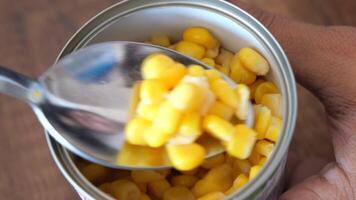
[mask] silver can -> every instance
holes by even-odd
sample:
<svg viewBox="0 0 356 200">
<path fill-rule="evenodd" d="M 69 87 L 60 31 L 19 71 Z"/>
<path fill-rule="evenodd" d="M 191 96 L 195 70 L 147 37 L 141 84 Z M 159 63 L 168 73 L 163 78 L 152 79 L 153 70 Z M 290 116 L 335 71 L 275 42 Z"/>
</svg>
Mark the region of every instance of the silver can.
<svg viewBox="0 0 356 200">
<path fill-rule="evenodd" d="M 283 126 L 280 138 L 276 145 L 274 152 L 257 177 L 250 181 L 236 193 L 232 195 L 227 199 L 276 199 L 280 193 L 283 186 L 283 174 L 289 145 L 291 141 L 296 120 L 297 106 L 297 97 L 295 81 L 288 59 L 277 41 L 264 26 L 246 12 L 235 6 L 222 0 L 126 0 L 114 5 L 95 16 L 81 28 L 67 43 L 60 54 L 58 59 L 80 48 L 90 44 L 108 41 L 124 40 L 133 41 L 143 41 L 156 33 L 165 33 L 176 39 L 187 26 L 202 26 L 208 28 L 221 42 L 223 47 L 235 52 L 240 48 L 248 46 L 258 49 L 268 60 L 272 69 L 268 78 L 278 85 L 283 97 Z M 66 149 L 56 142 L 47 134 L 48 144 L 53 157 L 62 173 L 83 199 L 111 199 L 100 191 L 83 177 L 77 168 L 73 160 L 73 156 Z"/>
</svg>

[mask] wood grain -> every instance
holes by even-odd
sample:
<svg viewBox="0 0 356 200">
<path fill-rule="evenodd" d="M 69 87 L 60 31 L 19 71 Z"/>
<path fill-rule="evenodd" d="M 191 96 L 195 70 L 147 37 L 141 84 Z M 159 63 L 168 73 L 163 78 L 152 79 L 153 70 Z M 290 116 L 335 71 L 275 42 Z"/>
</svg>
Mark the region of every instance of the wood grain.
<svg viewBox="0 0 356 200">
<path fill-rule="evenodd" d="M 27 0 L 0 0 L 0 63 L 15 70 L 33 77 L 40 75 L 46 68 L 52 64 L 61 49 L 69 38 L 86 20 L 106 7 L 118 1 L 116 0 L 37 0 L 33 1 Z M 34 199 L 38 200 L 59 199 L 79 199 L 74 191 L 61 175 L 49 153 L 42 129 L 29 107 L 23 103 L 8 97 L 0 96 L 0 187 L 1 199 L 11 200 Z M 355 15 L 356 1 L 350 0 L 248 0 L 252 3 L 273 12 L 288 16 L 292 18 L 318 24 L 329 24 L 356 25 L 356 19 Z M 314 131 L 325 132 L 323 117 L 318 117 L 322 112 L 322 108 L 312 96 L 306 92 L 302 90 L 301 104 L 306 105 L 310 104 L 317 105 L 317 109 L 302 114 L 299 119 L 298 130 L 310 127 L 310 123 L 316 124 L 308 133 Z M 309 125 L 304 121 L 310 121 Z"/>
</svg>

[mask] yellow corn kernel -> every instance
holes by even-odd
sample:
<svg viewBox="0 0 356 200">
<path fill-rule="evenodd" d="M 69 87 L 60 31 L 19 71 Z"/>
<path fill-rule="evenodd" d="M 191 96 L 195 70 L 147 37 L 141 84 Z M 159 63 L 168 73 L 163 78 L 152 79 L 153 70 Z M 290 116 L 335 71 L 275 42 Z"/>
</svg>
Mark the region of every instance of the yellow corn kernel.
<svg viewBox="0 0 356 200">
<path fill-rule="evenodd" d="M 202 59 L 205 54 L 205 48 L 202 46 L 198 44 L 186 41 L 182 41 L 178 43 L 177 43 L 176 47 L 176 51 L 180 52 L 181 53 L 196 59 Z"/>
<path fill-rule="evenodd" d="M 218 154 L 220 155 L 217 155 L 213 157 L 209 158 L 205 160 L 204 161 L 201 166 L 203 168 L 210 169 L 220 165 L 225 162 L 225 156 L 222 154 Z"/>
<path fill-rule="evenodd" d="M 194 65 L 196 64 L 192 65 L 189 65 L 188 68 L 188 74 L 192 76 L 204 76 L 205 72 L 204 68 L 202 66 L 198 65 Z"/>
<path fill-rule="evenodd" d="M 114 198 L 122 200 L 126 200 L 139 199 L 139 198 L 141 195 L 141 193 L 139 189 L 135 184 L 130 181 L 126 180 L 117 180 L 112 183 L 112 194 Z"/>
<path fill-rule="evenodd" d="M 251 166 L 250 162 L 249 161 L 245 159 L 245 160 L 236 159 L 233 165 L 233 176 L 235 177 L 240 174 L 248 174 L 250 170 Z"/>
<path fill-rule="evenodd" d="M 211 192 L 213 193 L 209 193 L 197 199 L 198 200 L 224 200 L 225 198 L 225 197 L 224 193 L 220 192 Z"/>
<path fill-rule="evenodd" d="M 265 135 L 268 128 L 270 124 L 271 118 L 271 112 L 267 107 L 263 106 L 255 106 L 255 116 L 254 129 L 257 133 L 257 139 L 260 139 L 258 140 L 265 138 Z"/>
<path fill-rule="evenodd" d="M 144 118 L 137 117 L 133 119 L 132 119 L 125 128 L 125 135 L 126 139 L 130 144 L 139 145 L 146 145 L 146 143 L 144 137 L 145 131 L 150 127 L 152 123 Z"/>
<path fill-rule="evenodd" d="M 230 141 L 228 141 L 226 149 L 228 153 L 240 159 L 245 159 L 249 157 L 251 153 L 256 141 L 256 137 L 257 133 L 252 129 L 249 128 L 245 125 L 241 124 L 236 126 L 236 132 Z"/>
<path fill-rule="evenodd" d="M 189 27 L 191 28 L 187 28 L 183 33 L 183 40 L 191 42 L 202 45 L 203 46 L 208 49 L 211 48 L 218 46 L 218 43 L 214 36 L 210 33 L 210 31 L 205 28 L 201 27 Z"/>
<path fill-rule="evenodd" d="M 138 199 L 141 200 L 151 200 L 151 198 L 146 194 L 141 194 L 140 198 Z"/>
<path fill-rule="evenodd" d="M 215 101 L 213 105 L 210 108 L 207 114 L 210 115 L 215 115 L 219 117 L 228 121 L 231 119 L 234 113 L 234 109 L 231 107 L 219 101 Z"/>
<path fill-rule="evenodd" d="M 263 79 L 259 79 L 261 78 L 258 79 L 253 83 L 249 85 L 250 91 L 250 99 L 254 100 L 255 98 L 255 92 L 257 87 L 262 83 L 267 82 Z"/>
<path fill-rule="evenodd" d="M 177 175 L 179 176 L 174 176 L 171 178 L 171 182 L 173 186 L 182 186 L 188 188 L 189 188 L 193 187 L 198 180 L 198 178 L 194 176 L 190 175 Z"/>
<path fill-rule="evenodd" d="M 146 193 L 147 189 L 147 183 L 136 183 L 135 181 L 136 186 L 138 187 L 141 192 L 142 193 Z"/>
<path fill-rule="evenodd" d="M 99 187 L 98 188 L 102 191 L 110 195 L 112 195 L 112 188 L 111 183 L 106 183 L 99 185 Z"/>
<path fill-rule="evenodd" d="M 145 132 L 144 136 L 144 140 L 149 147 L 158 148 L 156 147 L 161 147 L 168 142 L 172 134 L 169 134 L 161 129 L 153 126 L 151 127 L 149 127 Z"/>
<path fill-rule="evenodd" d="M 265 140 L 261 140 L 256 143 L 256 147 L 255 147 L 257 152 L 262 155 L 268 157 L 270 156 L 274 148 L 274 144 L 271 142 L 269 142 Z"/>
<path fill-rule="evenodd" d="M 238 102 L 237 101 L 237 95 L 232 87 L 225 81 L 221 79 L 216 79 L 218 80 L 213 81 L 211 85 L 211 89 L 216 96 L 224 103 L 234 108 L 236 108 Z"/>
<path fill-rule="evenodd" d="M 262 167 L 263 166 L 257 165 L 253 166 L 252 166 L 250 170 L 249 177 L 250 180 L 254 178 L 258 173 Z"/>
<path fill-rule="evenodd" d="M 164 193 L 171 187 L 169 182 L 165 179 L 163 179 L 154 181 L 148 183 L 148 192 L 154 196 L 160 199 L 162 198 Z"/>
<path fill-rule="evenodd" d="M 161 105 L 158 111 L 158 113 L 156 119 L 154 120 L 153 125 L 155 128 L 159 129 L 167 135 L 171 135 L 175 133 L 181 120 L 182 114 L 178 109 L 169 102 L 165 100 Z M 178 100 L 177 98 L 176 101 Z"/>
<path fill-rule="evenodd" d="M 282 98 L 281 94 L 264 94 L 262 97 L 261 104 L 266 106 L 270 109 L 273 116 L 280 118 L 282 118 Z"/>
<path fill-rule="evenodd" d="M 235 114 L 238 119 L 242 120 L 246 120 L 248 116 L 248 112 L 250 107 L 250 93 L 249 89 L 246 85 L 242 84 L 238 84 L 236 89 L 235 89 L 238 99 L 237 97 L 237 102 L 238 102 Z"/>
<path fill-rule="evenodd" d="M 192 144 L 174 145 L 169 145 L 166 147 L 167 149 L 168 156 L 172 164 L 176 169 L 180 170 L 184 170 L 184 171 L 193 169 L 199 166 L 203 161 L 206 155 L 206 151 L 203 146 L 200 145 L 196 143 L 190 143 Z M 194 156 L 190 156 L 192 152 L 194 152 Z"/>
<path fill-rule="evenodd" d="M 262 100 L 262 97 L 266 94 L 278 93 L 278 89 L 277 88 L 272 82 L 267 81 L 263 83 L 259 84 L 255 91 L 255 102 L 258 104 L 260 104 Z"/>
<path fill-rule="evenodd" d="M 199 170 L 199 168 L 195 168 L 195 169 L 184 171 L 180 171 L 181 174 L 186 175 L 195 175 Z"/>
<path fill-rule="evenodd" d="M 92 163 L 90 163 L 81 169 L 81 173 L 91 182 L 95 184 L 102 182 L 110 172 L 110 170 L 109 169 L 99 165 Z"/>
<path fill-rule="evenodd" d="M 229 165 L 233 166 L 234 162 L 235 162 L 236 158 L 226 153 L 225 154 L 225 163 L 229 164 Z"/>
<path fill-rule="evenodd" d="M 142 102 L 146 104 L 153 104 L 161 102 L 164 98 L 165 95 L 168 91 L 168 89 L 162 81 L 155 79 L 149 79 L 151 80 L 146 80 L 142 81 L 140 89 L 140 97 Z"/>
<path fill-rule="evenodd" d="M 202 134 L 201 119 L 201 115 L 196 112 L 192 112 L 194 113 L 189 113 L 183 116 L 183 118 L 180 125 L 178 129 L 177 135 L 176 135 L 168 142 L 171 144 L 188 144 L 193 142 Z"/>
<path fill-rule="evenodd" d="M 141 82 L 139 81 L 135 83 L 132 89 L 132 91 L 129 105 L 128 112 L 128 120 L 131 120 L 136 114 L 136 110 L 140 101 L 140 92 Z"/>
<path fill-rule="evenodd" d="M 175 186 L 177 187 L 172 187 L 170 188 L 164 193 L 163 200 L 195 200 L 195 198 L 191 191 L 190 192 L 187 188 L 179 186 Z"/>
<path fill-rule="evenodd" d="M 212 169 L 200 180 L 196 183 L 192 190 L 196 198 L 197 197 L 198 198 L 209 193 L 216 192 L 224 192 L 230 188 L 232 184 L 233 180 L 232 179 L 232 170 L 230 165 L 226 164 L 222 164 L 222 165 L 216 167 Z"/>
<path fill-rule="evenodd" d="M 213 58 L 213 59 L 217 57 L 219 54 L 220 49 L 220 45 L 215 46 L 217 47 L 212 48 L 208 48 L 206 51 L 205 57 L 209 58 Z"/>
<path fill-rule="evenodd" d="M 253 83 L 256 79 L 256 74 L 252 72 L 251 72 L 244 67 L 238 57 L 235 55 L 232 60 L 230 64 L 230 77 L 237 83 L 246 84 L 248 85 Z"/>
<path fill-rule="evenodd" d="M 261 157 L 258 163 L 258 165 L 259 165 L 263 166 L 267 161 L 267 157 Z"/>
<path fill-rule="evenodd" d="M 230 67 L 230 64 L 233 58 L 234 54 L 231 52 L 225 49 L 221 49 L 220 53 L 216 58 L 216 62 L 224 67 Z"/>
<path fill-rule="evenodd" d="M 166 47 L 170 46 L 170 40 L 168 36 L 163 34 L 157 34 L 153 35 L 150 39 L 150 43 L 152 44 L 161 46 Z"/>
<path fill-rule="evenodd" d="M 206 58 L 202 58 L 201 61 L 206 64 L 210 66 L 215 67 L 215 61 L 211 58 L 204 57 Z"/>
<path fill-rule="evenodd" d="M 221 78 L 220 72 L 215 69 L 208 69 L 210 70 L 205 70 L 205 75 L 210 83 L 211 82 L 212 82 L 216 80 Z"/>
<path fill-rule="evenodd" d="M 175 63 L 170 67 L 163 71 L 160 78 L 158 79 L 165 83 L 165 84 L 168 89 L 170 89 L 177 85 L 181 80 L 187 73 L 187 69 L 183 64 L 179 63 Z"/>
<path fill-rule="evenodd" d="M 175 63 L 171 58 L 163 54 L 157 53 L 155 53 L 145 58 L 142 64 L 141 69 L 141 73 L 144 79 L 153 79 L 160 78 L 163 71 L 170 67 L 171 66 Z"/>
<path fill-rule="evenodd" d="M 261 156 L 257 151 L 255 147 L 252 151 L 252 152 L 249 158 L 248 159 L 249 162 L 253 165 L 257 165 L 259 162 L 261 158 Z"/>
<path fill-rule="evenodd" d="M 230 67 L 227 67 L 216 64 L 215 68 L 216 66 L 216 70 L 217 69 L 224 74 L 228 76 L 229 76 L 230 72 Z"/>
<path fill-rule="evenodd" d="M 266 132 L 265 137 L 265 138 L 274 142 L 277 142 L 278 139 L 281 131 L 282 125 L 282 120 L 275 117 L 272 117 L 271 120 L 271 122 Z"/>
<path fill-rule="evenodd" d="M 224 141 L 228 141 L 231 140 L 235 132 L 235 127 L 229 122 L 217 116 L 213 115 L 208 115 L 204 118 L 203 123 L 203 129 L 209 133 L 213 136 L 219 139 Z"/>
<path fill-rule="evenodd" d="M 131 171 L 131 176 L 134 182 L 141 183 L 147 183 L 155 181 L 164 179 L 164 176 L 161 174 L 155 171 L 151 170 L 135 170 Z"/>
<path fill-rule="evenodd" d="M 189 112 L 198 111 L 200 108 L 204 99 L 204 97 L 202 89 L 194 84 L 190 83 L 181 83 L 173 89 L 169 96 L 169 102 L 177 109 L 184 112 Z"/>
<path fill-rule="evenodd" d="M 233 185 L 229 190 L 224 193 L 227 195 L 229 195 L 233 193 L 246 184 L 249 180 L 249 178 L 244 174 L 239 174 L 241 175 L 237 176 L 233 183 Z"/>
<path fill-rule="evenodd" d="M 244 67 L 245 67 L 250 71 L 255 73 L 258 75 L 266 75 L 268 72 L 270 67 L 266 59 L 256 51 L 250 48 L 242 48 L 238 53 L 238 57 L 241 61 Z"/>
<path fill-rule="evenodd" d="M 146 120 L 153 121 L 156 117 L 158 113 L 158 111 L 160 107 L 160 103 L 151 104 L 147 104 L 141 101 L 142 102 L 139 102 L 137 107 L 136 112 L 138 115 L 139 116 L 146 119 Z"/>
</svg>

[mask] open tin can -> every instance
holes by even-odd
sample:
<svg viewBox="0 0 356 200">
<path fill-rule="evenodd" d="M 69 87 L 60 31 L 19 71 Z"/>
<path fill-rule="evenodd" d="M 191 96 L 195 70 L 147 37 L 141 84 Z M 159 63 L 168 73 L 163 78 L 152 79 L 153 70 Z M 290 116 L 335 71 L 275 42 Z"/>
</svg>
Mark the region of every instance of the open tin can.
<svg viewBox="0 0 356 200">
<path fill-rule="evenodd" d="M 261 23 L 239 8 L 223 0 L 154 0 L 150 1 L 144 0 L 126 0 L 114 5 L 95 16 L 76 33 L 65 46 L 60 54 L 58 59 L 78 49 L 87 45 L 102 42 L 122 40 L 133 41 L 143 41 L 156 33 L 165 33 L 176 40 L 185 28 L 192 26 L 200 26 L 208 28 L 218 39 L 223 47 L 234 52 L 243 47 L 252 47 L 259 50 L 269 62 L 272 68 L 267 78 L 277 85 L 283 96 L 283 126 L 279 140 L 276 145 L 273 153 L 256 178 L 250 181 L 236 193 L 226 199 L 277 199 L 283 187 L 283 177 L 288 149 L 292 137 L 296 119 L 297 109 L 297 101 L 296 86 L 293 74 L 287 58 L 285 54 L 276 40 Z M 47 134 L 48 144 L 53 157 L 62 173 L 83 199 L 111 199 L 88 181 L 80 172 L 74 162 L 74 156 Z"/>
</svg>

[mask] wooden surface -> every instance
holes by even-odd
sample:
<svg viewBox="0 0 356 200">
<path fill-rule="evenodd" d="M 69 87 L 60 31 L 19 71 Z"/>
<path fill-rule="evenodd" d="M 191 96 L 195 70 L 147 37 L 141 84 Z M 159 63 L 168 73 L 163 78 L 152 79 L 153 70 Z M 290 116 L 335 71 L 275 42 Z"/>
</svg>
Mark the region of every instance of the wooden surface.
<svg viewBox="0 0 356 200">
<path fill-rule="evenodd" d="M 55 59 L 61 48 L 69 38 L 87 19 L 106 7 L 118 1 L 114 0 L 0 0 L 0 64 L 34 77 L 40 75 Z M 29 107 L 23 103 L 8 97 L 0 96 L 0 199 L 12 200 L 53 199 L 79 199 L 73 190 L 61 175 L 49 153 L 42 128 Z M 270 11 L 301 20 L 318 24 L 333 24 L 356 25 L 356 18 L 355 14 L 356 2 L 352 0 L 248 0 L 251 2 Z M 296 130 L 310 134 L 317 132 L 328 132 L 325 128 L 321 108 L 317 101 L 307 93 L 302 90 L 300 100 L 301 105 L 307 105 L 312 104 L 315 109 L 301 112 Z M 293 143 L 303 143 L 297 140 Z"/>
</svg>

